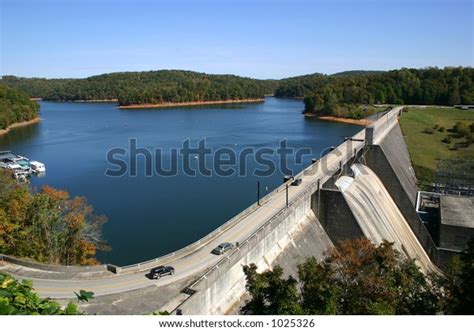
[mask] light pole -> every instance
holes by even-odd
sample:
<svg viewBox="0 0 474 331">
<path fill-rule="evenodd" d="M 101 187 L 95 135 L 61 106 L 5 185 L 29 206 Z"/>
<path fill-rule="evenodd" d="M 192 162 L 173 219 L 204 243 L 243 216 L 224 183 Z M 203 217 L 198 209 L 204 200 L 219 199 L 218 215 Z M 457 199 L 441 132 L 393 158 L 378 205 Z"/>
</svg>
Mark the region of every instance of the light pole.
<svg viewBox="0 0 474 331">
<path fill-rule="evenodd" d="M 260 182 L 258 179 L 257 184 L 257 205 L 260 206 Z"/>
</svg>

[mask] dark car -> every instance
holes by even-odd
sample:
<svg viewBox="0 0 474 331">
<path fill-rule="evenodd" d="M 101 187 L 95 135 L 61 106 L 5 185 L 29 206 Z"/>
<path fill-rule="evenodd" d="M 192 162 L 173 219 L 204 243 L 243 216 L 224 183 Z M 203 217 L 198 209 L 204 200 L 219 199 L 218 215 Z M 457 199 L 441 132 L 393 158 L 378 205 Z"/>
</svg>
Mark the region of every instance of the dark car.
<svg viewBox="0 0 474 331">
<path fill-rule="evenodd" d="M 233 248 L 233 244 L 229 243 L 221 243 L 221 244 L 217 246 L 217 247 L 213 249 L 211 253 L 214 254 L 219 255 L 223 254 L 227 251 Z"/>
<path fill-rule="evenodd" d="M 301 178 L 297 178 L 290 184 L 293 186 L 298 186 L 302 183 L 302 179 Z"/>
<path fill-rule="evenodd" d="M 171 266 L 159 266 L 152 269 L 151 270 L 149 274 L 150 278 L 154 279 L 158 279 L 162 277 L 163 276 L 169 275 L 173 275 L 175 271 L 175 269 Z"/>
</svg>

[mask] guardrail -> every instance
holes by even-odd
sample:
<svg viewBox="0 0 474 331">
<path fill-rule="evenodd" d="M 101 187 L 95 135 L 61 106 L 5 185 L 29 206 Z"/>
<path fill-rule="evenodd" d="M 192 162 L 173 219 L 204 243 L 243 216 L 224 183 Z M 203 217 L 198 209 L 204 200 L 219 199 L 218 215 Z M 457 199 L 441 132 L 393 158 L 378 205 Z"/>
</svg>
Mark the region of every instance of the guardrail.
<svg viewBox="0 0 474 331">
<path fill-rule="evenodd" d="M 4 254 L 0 254 L 0 261 L 4 261 L 10 263 L 40 270 L 48 271 L 63 272 L 98 272 L 107 271 L 109 267 L 115 267 L 112 265 L 99 265 L 87 266 L 61 265 L 47 264 L 34 261 L 22 258 L 18 258 Z"/>
</svg>

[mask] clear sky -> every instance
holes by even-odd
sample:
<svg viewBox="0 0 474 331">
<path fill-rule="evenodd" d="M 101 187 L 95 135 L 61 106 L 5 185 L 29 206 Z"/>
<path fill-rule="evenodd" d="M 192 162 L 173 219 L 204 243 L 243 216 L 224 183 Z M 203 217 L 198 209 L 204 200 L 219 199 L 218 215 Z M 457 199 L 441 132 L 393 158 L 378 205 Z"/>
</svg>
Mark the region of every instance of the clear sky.
<svg viewBox="0 0 474 331">
<path fill-rule="evenodd" d="M 260 78 L 280 78 L 316 72 L 331 73 L 347 70 L 364 69 L 384 70 L 403 67 L 452 66 L 473 66 L 474 46 L 474 17 L 472 0 L 372 0 L 294 1 L 270 0 L 237 1 L 223 0 L 168 1 L 112 0 L 1 0 L 1 46 L 0 73 L 29 77 L 82 77 L 109 72 L 169 69 L 185 69 L 211 73 L 227 73 Z"/>
</svg>

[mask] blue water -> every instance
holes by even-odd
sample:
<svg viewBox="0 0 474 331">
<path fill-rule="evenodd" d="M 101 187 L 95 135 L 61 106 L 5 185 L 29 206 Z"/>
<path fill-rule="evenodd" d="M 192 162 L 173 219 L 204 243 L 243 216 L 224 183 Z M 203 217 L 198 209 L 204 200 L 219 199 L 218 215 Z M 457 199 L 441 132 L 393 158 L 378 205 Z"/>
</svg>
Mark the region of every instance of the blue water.
<svg viewBox="0 0 474 331">
<path fill-rule="evenodd" d="M 170 149 L 180 147 L 183 140 L 190 139 L 192 147 L 197 147 L 197 140 L 205 139 L 206 146 L 214 149 L 226 147 L 238 152 L 247 147 L 276 149 L 282 139 L 286 139 L 291 148 L 311 148 L 311 154 L 304 157 L 304 164 L 296 165 L 289 161 L 291 169 L 298 172 L 308 165 L 312 157 L 317 157 L 324 148 L 342 143 L 343 137 L 353 135 L 360 127 L 305 118 L 300 114 L 305 105 L 299 100 L 267 98 L 265 103 L 149 110 L 118 110 L 114 104 L 86 103 L 57 103 L 41 102 L 41 116 L 43 120 L 38 124 L 13 130 L 8 134 L 0 138 L 0 150 L 9 149 L 16 153 L 45 163 L 47 170 L 46 176 L 32 179 L 32 185 L 39 187 L 45 184 L 69 191 L 71 195 L 84 195 L 94 207 L 96 213 L 106 215 L 109 220 L 103 228 L 104 236 L 112 248 L 111 252 L 99 254 L 100 259 L 104 262 L 124 265 L 157 257 L 182 247 L 202 237 L 256 201 L 257 179 L 261 182 L 262 195 L 281 184 L 283 175 L 279 170 L 270 176 L 258 178 L 251 171 L 266 168 L 247 157 L 248 174 L 244 176 L 235 175 L 228 177 L 198 175 L 194 177 L 186 176 L 181 172 L 170 178 L 157 175 L 145 177 L 143 159 L 139 158 L 137 176 L 107 177 L 104 172 L 110 165 L 106 159 L 106 152 L 115 147 L 128 148 L 129 138 L 137 138 L 138 146 L 150 149 L 161 148 L 164 152 L 163 162 L 165 169 L 169 166 Z M 196 166 L 198 161 L 193 158 L 190 164 Z"/>
</svg>

